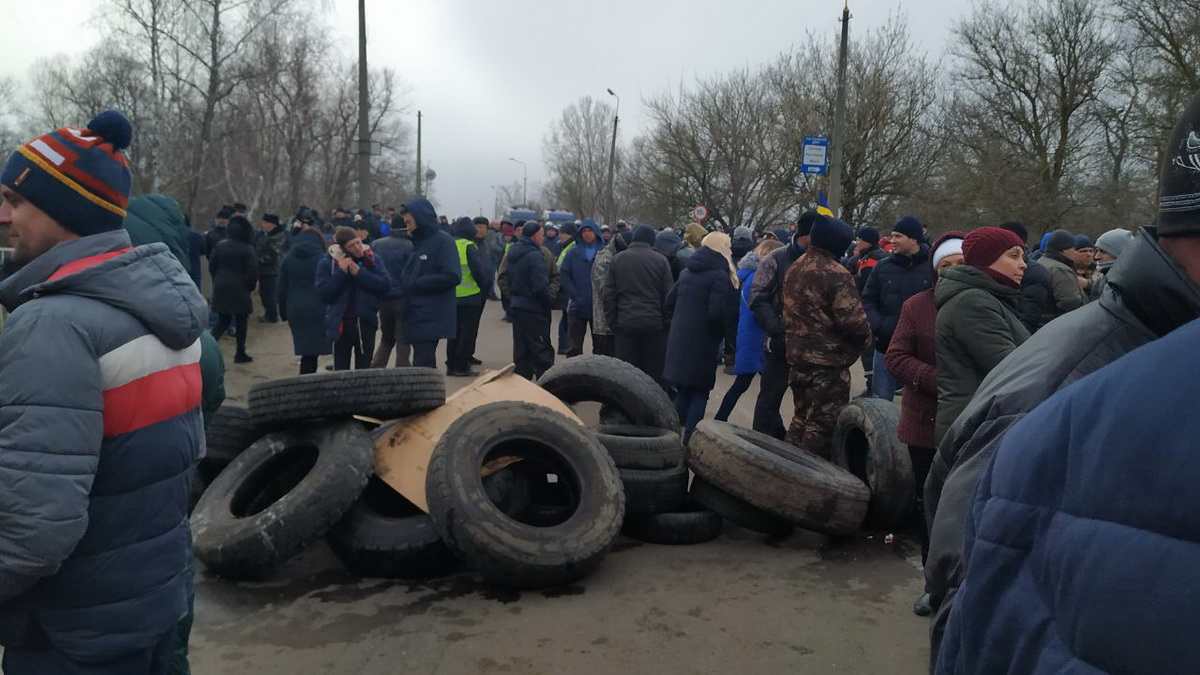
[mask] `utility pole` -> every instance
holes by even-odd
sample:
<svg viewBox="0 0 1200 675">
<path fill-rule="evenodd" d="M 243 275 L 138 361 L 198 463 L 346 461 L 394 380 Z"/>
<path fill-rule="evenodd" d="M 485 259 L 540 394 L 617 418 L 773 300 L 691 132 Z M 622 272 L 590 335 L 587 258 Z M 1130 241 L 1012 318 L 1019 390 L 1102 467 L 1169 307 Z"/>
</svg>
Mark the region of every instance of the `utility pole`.
<svg viewBox="0 0 1200 675">
<path fill-rule="evenodd" d="M 828 206 L 835 216 L 840 218 L 842 191 L 842 172 L 846 131 L 845 126 L 846 104 L 846 76 L 848 57 L 848 47 L 849 25 L 851 17 L 847 0 L 841 20 L 842 26 L 841 42 L 839 54 L 838 73 L 835 107 L 834 128 L 831 140 L 831 165 L 830 169 Z"/>
<path fill-rule="evenodd" d="M 615 147 L 618 129 L 620 97 L 610 88 L 606 91 L 617 99 L 617 104 L 614 113 L 613 129 L 610 150 L 610 159 L 608 173 L 608 211 L 606 224 L 611 226 L 615 224 L 616 220 L 615 194 L 614 189 L 615 159 Z"/>
<path fill-rule="evenodd" d="M 527 195 L 527 167 L 526 163 L 520 160 L 511 157 L 508 159 L 521 165 L 523 169 L 523 189 L 522 208 L 528 208 Z"/>
<path fill-rule="evenodd" d="M 417 137 L 416 169 L 415 173 L 416 177 L 415 196 L 419 197 L 423 196 L 421 180 L 422 179 L 421 162 L 422 125 L 422 112 L 418 111 L 417 116 L 418 120 Z"/>
<path fill-rule="evenodd" d="M 360 209 L 368 209 L 371 204 L 370 175 L 370 153 L 371 149 L 368 108 L 368 85 L 366 39 L 365 0 L 358 0 L 359 16 L 359 112 L 358 149 L 358 200 Z"/>
</svg>

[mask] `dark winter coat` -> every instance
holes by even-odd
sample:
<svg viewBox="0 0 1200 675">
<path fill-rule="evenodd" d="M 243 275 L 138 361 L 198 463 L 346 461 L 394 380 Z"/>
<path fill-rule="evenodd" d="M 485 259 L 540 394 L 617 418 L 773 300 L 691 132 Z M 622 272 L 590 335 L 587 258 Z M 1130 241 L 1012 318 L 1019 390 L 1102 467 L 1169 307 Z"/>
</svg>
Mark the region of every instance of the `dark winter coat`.
<svg viewBox="0 0 1200 675">
<path fill-rule="evenodd" d="M 529 238 L 522 237 L 512 243 L 507 254 L 507 263 L 506 270 L 511 308 L 548 314 L 555 304 L 550 284 L 550 271 L 544 251 L 544 247 L 540 247 Z"/>
<path fill-rule="evenodd" d="M 693 249 L 687 247 L 678 234 L 668 228 L 657 233 L 653 248 L 668 259 L 673 279 L 677 281 L 681 274 L 687 267 L 688 260 L 694 253 Z"/>
<path fill-rule="evenodd" d="M 227 226 L 219 226 L 214 225 L 203 235 L 205 240 L 204 251 L 205 257 L 210 257 L 218 244 L 227 238 L 228 234 L 228 230 Z"/>
<path fill-rule="evenodd" d="M 325 316 L 325 337 L 330 342 L 335 342 L 340 335 L 343 321 L 352 318 L 366 325 L 372 332 L 378 325 L 378 311 L 379 299 L 388 293 L 391 286 L 391 280 L 382 264 L 368 248 L 358 262 L 359 270 L 357 275 L 344 273 L 335 261 L 347 255 L 337 244 L 329 247 L 329 253 L 318 261 L 315 279 L 315 287 L 318 298 L 326 305 Z"/>
<path fill-rule="evenodd" d="M 748 303 L 752 284 L 762 260 L 759 256 L 751 253 L 746 255 L 739 264 L 738 275 L 739 280 L 738 303 L 738 323 L 734 369 L 734 374 L 738 375 L 760 373 L 765 365 L 764 343 L 765 335 Z"/>
<path fill-rule="evenodd" d="M 599 228 L 592 219 L 587 219 L 581 227 L 589 229 L 596 234 L 596 241 L 590 245 L 584 244 L 581 240 L 565 254 L 561 268 L 562 287 L 566 292 L 568 299 L 567 312 L 574 316 L 591 319 L 593 314 L 593 290 L 591 281 L 593 265 L 598 254 L 604 246 Z"/>
<path fill-rule="evenodd" d="M 763 259 L 755 273 L 749 294 L 750 307 L 767 340 L 766 348 L 774 354 L 782 355 L 786 352 L 785 337 L 786 330 L 783 318 L 783 284 L 788 270 L 806 251 L 804 247 L 790 241 L 785 247 L 774 250 Z"/>
<path fill-rule="evenodd" d="M 1088 302 L 1087 294 L 1080 285 L 1073 262 L 1057 251 L 1047 251 L 1037 262 L 1047 270 L 1051 289 L 1051 300 L 1043 317 L 1043 324 L 1084 305 Z"/>
<path fill-rule="evenodd" d="M 1052 394 L 1144 344 L 1158 338 L 1200 316 L 1200 288 L 1179 264 L 1165 254 L 1153 236 L 1143 227 L 1108 274 L 1108 287 L 1100 299 L 1043 327 L 989 375 L 939 445 L 926 485 L 926 520 L 930 528 L 930 551 L 925 569 L 927 587 L 938 609 L 932 630 L 934 655 L 962 573 L 963 535 L 969 500 L 1007 430 Z"/>
<path fill-rule="evenodd" d="M 0 644 L 12 649 L 54 650 L 89 663 L 108 662 L 154 645 L 172 631 L 186 612 L 185 577 L 190 552 L 187 501 L 190 471 L 203 453 L 201 343 L 207 312 L 203 298 L 167 245 L 156 243 L 131 249 L 128 233 L 118 229 L 59 243 L 0 283 L 0 300 L 11 313 L 0 339 L 0 485 Z"/>
<path fill-rule="evenodd" d="M 755 241 L 753 231 L 748 227 L 744 226 L 740 226 L 735 229 L 731 238 L 731 251 L 733 262 L 738 265 L 743 257 L 751 252 L 755 246 Z"/>
<path fill-rule="evenodd" d="M 186 233 L 188 244 L 188 263 L 187 267 L 189 275 L 193 280 L 198 289 L 201 287 L 202 274 L 203 270 L 202 265 L 202 258 L 205 253 L 205 240 L 204 235 L 189 228 Z"/>
<path fill-rule="evenodd" d="M 848 267 L 855 278 L 856 285 L 861 295 L 875 267 L 885 258 L 889 255 L 886 250 L 878 246 L 871 246 L 869 249 L 850 258 Z"/>
<path fill-rule="evenodd" d="M 613 333 L 652 332 L 667 330 L 670 325 L 670 312 L 666 305 L 666 299 L 673 286 L 670 266 L 666 259 L 645 242 L 633 242 L 627 249 L 614 256 L 605 282 L 602 302 Z"/>
<path fill-rule="evenodd" d="M 916 294 L 905 302 L 885 356 L 885 364 L 888 371 L 903 388 L 900 422 L 897 431 L 898 440 L 908 445 L 924 448 L 935 448 L 935 430 L 938 396 L 935 327 L 937 312 L 933 288 Z"/>
<path fill-rule="evenodd" d="M 279 317 L 288 322 L 291 331 L 295 354 L 299 356 L 330 355 L 332 341 L 327 337 L 325 317 L 327 306 L 317 295 L 316 286 L 317 266 L 325 256 L 322 239 L 319 234 L 310 232 L 297 235 L 290 250 L 282 263 L 278 283 Z"/>
<path fill-rule="evenodd" d="M 278 276 L 280 272 L 280 267 L 283 258 L 286 239 L 285 230 L 280 226 L 276 226 L 271 232 L 257 231 L 254 244 L 257 256 L 259 276 L 264 277 Z"/>
<path fill-rule="evenodd" d="M 241 234 L 235 234 L 217 243 L 209 256 L 209 268 L 212 279 L 212 294 L 211 307 L 212 311 L 219 314 L 248 315 L 254 311 L 251 293 L 257 285 L 258 277 L 257 256 L 253 246 L 248 240 L 251 235 L 248 231 L 243 239 Z"/>
<path fill-rule="evenodd" d="M 672 315 L 663 378 L 676 385 L 711 390 L 714 385 L 730 298 L 735 292 L 730 276 L 729 263 L 719 252 L 702 246 L 688 261 L 688 266 L 666 298 L 666 310 Z"/>
<path fill-rule="evenodd" d="M 873 333 L 875 349 L 885 354 L 898 321 L 903 304 L 911 297 L 931 287 L 932 271 L 929 265 L 929 245 L 921 244 L 918 253 L 911 255 L 893 254 L 881 260 L 870 274 L 862 293 L 862 301 Z"/>
<path fill-rule="evenodd" d="M 938 311 L 935 328 L 938 382 L 938 404 L 935 440 L 939 440 L 972 398 L 985 377 L 1017 347 L 1029 338 L 1030 333 L 1016 314 L 1021 298 L 1019 289 L 1003 285 L 978 268 L 961 265 L 945 270 L 934 291 Z"/>
<path fill-rule="evenodd" d="M 1025 258 L 1027 267 L 1022 278 L 1021 289 L 1023 297 L 1018 314 L 1031 333 L 1039 329 L 1047 320 L 1047 308 L 1051 306 L 1053 294 L 1049 273 L 1043 265 L 1036 264 L 1028 254 Z"/>
<path fill-rule="evenodd" d="M 377 240 L 371 247 L 377 258 L 381 260 L 390 277 L 392 285 L 389 291 L 384 297 L 388 299 L 397 299 L 402 297 L 400 282 L 402 278 L 404 267 L 414 247 L 411 238 L 403 228 L 394 228 L 388 235 Z"/>
<path fill-rule="evenodd" d="M 418 225 L 412 234 L 414 248 L 403 270 L 400 285 L 404 300 L 403 323 L 405 341 L 409 344 L 455 338 L 457 309 L 454 290 L 462 280 L 457 251 L 453 238 L 438 227 L 436 215 L 428 200 L 418 198 L 404 204 Z"/>
<path fill-rule="evenodd" d="M 937 665 L 938 674 L 1011 673 L 1046 675 L 1053 673 L 1192 673 L 1200 660 L 1200 642 L 1196 641 L 1200 587 L 1195 581 L 1200 545 L 1195 515 L 1200 511 L 1200 456 L 1195 451 L 1200 419 L 1193 411 L 1200 394 L 1199 322 L 1193 321 L 1162 339 L 1141 348 L 1068 387 L 1040 405 L 1006 433 L 968 509 L 964 561 L 966 574 L 950 617 Z"/>
<path fill-rule="evenodd" d="M 187 227 L 183 214 L 177 203 L 170 197 L 159 194 L 149 194 L 129 200 L 123 226 L 130 234 L 130 238 L 135 246 L 156 242 L 163 242 L 189 273 L 193 273 L 188 235 L 190 231 Z M 196 268 L 195 273 L 199 274 L 200 270 Z"/>
</svg>

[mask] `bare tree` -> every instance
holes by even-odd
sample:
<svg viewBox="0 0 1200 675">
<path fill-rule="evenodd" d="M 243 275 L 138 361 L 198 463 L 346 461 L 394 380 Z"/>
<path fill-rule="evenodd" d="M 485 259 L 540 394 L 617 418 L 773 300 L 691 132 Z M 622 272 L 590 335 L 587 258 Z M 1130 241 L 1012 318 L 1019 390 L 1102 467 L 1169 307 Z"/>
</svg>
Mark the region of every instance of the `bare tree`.
<svg viewBox="0 0 1200 675">
<path fill-rule="evenodd" d="M 613 118 L 613 108 L 605 103 L 586 96 L 565 109 L 561 117 L 552 125 L 543 142 L 543 155 L 551 177 L 547 196 L 559 206 L 570 210 L 580 217 L 598 217 L 607 206 L 607 181 L 611 143 L 611 126 Z"/>
</svg>

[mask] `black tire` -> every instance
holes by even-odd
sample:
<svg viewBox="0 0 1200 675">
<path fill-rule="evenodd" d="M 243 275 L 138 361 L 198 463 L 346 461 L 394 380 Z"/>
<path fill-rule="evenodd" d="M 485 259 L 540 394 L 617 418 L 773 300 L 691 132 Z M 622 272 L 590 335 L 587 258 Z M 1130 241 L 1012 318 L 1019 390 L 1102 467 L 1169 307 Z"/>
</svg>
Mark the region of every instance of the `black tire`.
<svg viewBox="0 0 1200 675">
<path fill-rule="evenodd" d="M 206 439 L 206 449 L 205 456 L 200 463 L 199 470 L 205 481 L 210 482 L 231 462 L 247 448 L 260 438 L 263 434 L 251 420 L 247 408 L 224 403 L 214 414 L 205 431 Z"/>
<path fill-rule="evenodd" d="M 726 423 L 706 420 L 698 424 L 689 442 L 689 466 L 707 481 L 738 498 L 804 528 L 836 536 L 853 535 L 861 525 L 865 516 L 870 495 L 866 486 L 853 475 L 830 462 L 770 436 Z"/>
<path fill-rule="evenodd" d="M 388 368 L 320 373 L 259 383 L 249 388 L 248 409 L 253 422 L 261 429 L 273 429 L 291 423 L 329 417 L 345 417 L 360 415 L 387 420 L 429 411 L 445 403 L 445 379 L 439 371 L 426 368 Z"/>
<path fill-rule="evenodd" d="M 325 534 L 331 526 L 346 514 L 360 495 L 373 471 L 374 451 L 365 431 L 355 420 L 332 423 L 300 425 L 264 436 L 233 461 L 204 492 L 190 519 L 197 557 L 216 574 L 233 580 L 256 580 L 264 577 L 275 567 L 300 551 L 309 543 Z"/>
<path fill-rule="evenodd" d="M 444 544 L 432 520 L 416 506 L 380 479 L 372 476 L 362 494 L 350 510 L 328 533 L 327 540 L 331 549 L 351 572 L 364 577 L 397 578 L 422 578 L 453 572 L 458 566 L 457 558 Z"/>
<path fill-rule="evenodd" d="M 542 588 L 574 582 L 590 574 L 601 562 L 618 534 L 624 514 L 624 498 L 618 473 L 611 459 L 588 430 L 553 410 L 523 402 L 496 402 L 466 412 L 447 429 L 437 444 L 429 464 L 426 485 L 430 514 L 447 545 L 487 579 L 516 588 Z M 496 458 L 514 456 L 523 458 L 509 467 L 518 472 L 555 477 L 546 483 L 568 499 L 571 509 L 565 520 L 544 527 L 521 521 L 522 515 L 507 515 L 492 503 L 479 477 L 481 467 Z"/>
<path fill-rule="evenodd" d="M 666 469 L 680 465 L 683 460 L 684 451 L 681 439 L 678 433 L 657 427 L 628 425 L 601 425 L 595 433 L 598 439 L 612 457 L 618 468 L 637 469 Z"/>
<path fill-rule="evenodd" d="M 906 446 L 901 443 L 896 435 L 899 422 L 899 413 L 895 404 L 887 400 L 872 398 L 862 398 L 851 401 L 839 414 L 834 433 L 832 455 L 833 462 L 857 477 L 867 485 L 871 493 L 866 522 L 875 527 L 891 527 L 905 520 L 917 505 L 911 462 Z"/>
<path fill-rule="evenodd" d="M 717 538 L 722 532 L 723 520 L 720 515 L 688 500 L 680 509 L 674 512 L 641 516 L 627 517 L 623 530 L 627 536 L 645 542 L 666 545 L 691 545 L 703 543 Z"/>
<path fill-rule="evenodd" d="M 693 476 L 690 495 L 694 501 L 725 519 L 745 529 L 773 536 L 787 535 L 795 528 L 789 521 L 752 505 L 718 488 L 705 480 L 700 475 Z"/>
<path fill-rule="evenodd" d="M 678 414 L 670 399 L 659 385 L 648 375 L 633 365 L 615 358 L 598 355 L 583 355 L 573 357 L 555 365 L 545 372 L 538 382 L 541 387 L 569 405 L 585 401 L 595 401 L 619 411 L 628 424 L 656 427 L 676 432 L 680 429 Z"/>
<path fill-rule="evenodd" d="M 672 512 L 683 506 L 687 498 L 688 472 L 684 466 L 678 465 L 671 468 L 662 470 L 618 469 L 625 496 L 626 515 L 647 515 Z"/>
</svg>

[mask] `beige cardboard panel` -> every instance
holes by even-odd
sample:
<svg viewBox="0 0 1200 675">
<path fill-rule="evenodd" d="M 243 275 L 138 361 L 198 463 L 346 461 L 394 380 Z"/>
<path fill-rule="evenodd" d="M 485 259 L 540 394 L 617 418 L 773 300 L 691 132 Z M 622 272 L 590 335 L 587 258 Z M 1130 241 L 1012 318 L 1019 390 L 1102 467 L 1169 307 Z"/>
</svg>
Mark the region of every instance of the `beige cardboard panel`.
<svg viewBox="0 0 1200 675">
<path fill-rule="evenodd" d="M 448 427 L 466 412 L 486 404 L 501 401 L 520 401 L 538 405 L 558 411 L 582 426 L 582 422 L 571 409 L 554 396 L 535 384 L 513 373 L 513 366 L 509 365 L 499 371 L 490 371 L 449 397 L 444 405 L 430 412 L 397 421 L 391 429 L 376 440 L 376 474 L 423 511 L 428 512 L 425 484 L 428 465 L 436 444 Z M 502 467 L 487 467 L 493 471 Z"/>
</svg>

